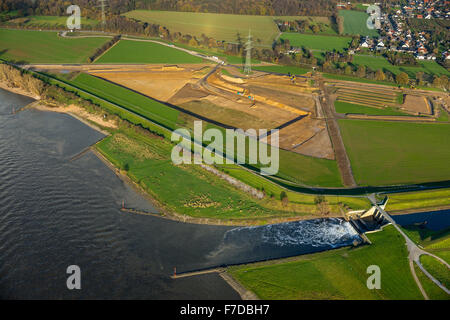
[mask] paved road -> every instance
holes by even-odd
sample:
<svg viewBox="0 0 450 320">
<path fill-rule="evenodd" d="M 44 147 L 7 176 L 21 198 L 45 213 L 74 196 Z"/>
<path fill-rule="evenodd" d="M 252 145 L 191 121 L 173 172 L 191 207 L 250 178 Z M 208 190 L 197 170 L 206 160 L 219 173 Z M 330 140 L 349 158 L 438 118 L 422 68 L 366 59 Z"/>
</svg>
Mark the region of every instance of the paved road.
<svg viewBox="0 0 450 320">
<path fill-rule="evenodd" d="M 374 194 L 368 196 L 369 200 L 376 206 L 386 220 L 390 222 L 405 239 L 407 248 L 409 253 L 408 258 L 411 271 L 412 275 L 425 299 L 429 301 L 429 298 L 422 286 L 415 272 L 414 268 L 413 263 L 416 263 L 426 276 L 448 294 L 450 294 L 450 290 L 449 290 L 426 270 L 420 262 L 420 255 L 428 255 L 436 259 L 442 263 L 450 269 L 450 265 L 445 261 L 441 258 L 435 255 L 423 250 L 416 245 L 403 231 L 386 211 L 378 205 Z"/>
</svg>

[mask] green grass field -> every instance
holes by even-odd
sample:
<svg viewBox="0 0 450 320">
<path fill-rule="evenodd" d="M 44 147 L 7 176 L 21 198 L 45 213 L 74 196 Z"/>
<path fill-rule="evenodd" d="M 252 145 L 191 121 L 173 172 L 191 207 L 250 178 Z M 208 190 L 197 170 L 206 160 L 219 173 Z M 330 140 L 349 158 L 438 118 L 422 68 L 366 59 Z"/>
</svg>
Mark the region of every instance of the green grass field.
<svg viewBox="0 0 450 320">
<path fill-rule="evenodd" d="M 115 103 L 169 128 L 172 129 L 176 128 L 179 111 L 175 110 L 160 103 L 138 94 L 127 89 L 87 74 L 82 73 L 72 81 L 69 82 L 78 87 L 110 102 Z"/>
<path fill-rule="evenodd" d="M 286 39 L 290 41 L 291 46 L 298 47 L 305 47 L 314 50 L 331 51 L 334 49 L 341 51 L 349 46 L 351 39 L 350 37 L 328 36 L 322 36 L 305 34 L 295 33 L 283 33 L 281 37 L 282 39 Z"/>
<path fill-rule="evenodd" d="M 438 118 L 436 119 L 439 121 L 444 122 L 448 122 L 449 120 L 449 115 L 447 111 L 442 107 L 440 107 L 440 114 Z"/>
<path fill-rule="evenodd" d="M 378 84 L 397 87 L 396 86 L 398 85 L 392 82 L 374 80 L 349 76 L 337 74 L 323 73 L 323 77 L 326 79 L 338 80 L 349 81 L 364 83 L 374 84 Z"/>
<path fill-rule="evenodd" d="M 392 108 L 386 108 L 380 109 L 372 107 L 361 105 L 350 103 L 339 101 L 335 101 L 335 106 L 336 112 L 346 114 L 355 114 L 378 115 L 397 115 L 401 116 L 406 114 L 395 110 Z"/>
<path fill-rule="evenodd" d="M 414 225 L 401 227 L 411 240 L 423 247 L 426 251 L 434 254 L 449 262 L 450 260 L 450 228 L 436 231 Z M 416 264 L 414 264 L 416 273 L 423 287 L 431 300 L 448 300 L 449 296 L 426 276 Z M 449 286 L 449 273 L 445 266 L 433 258 L 428 256 L 421 256 L 420 260 L 425 269 L 443 282 L 447 282 Z M 441 199 L 446 197 L 446 194 L 441 194 Z M 447 195 L 447 201 L 450 201 L 450 199 Z"/>
<path fill-rule="evenodd" d="M 23 61 L 29 63 L 82 63 L 87 62 L 88 57 L 92 55 L 96 49 L 100 47 L 110 39 L 104 38 L 95 38 L 75 39 L 59 38 L 56 32 L 0 29 L 0 58 L 7 60 Z"/>
<path fill-rule="evenodd" d="M 449 295 L 445 292 L 440 288 L 426 276 L 420 268 L 415 264 L 414 263 L 414 268 L 417 276 L 423 288 L 431 300 L 449 300 Z"/>
<path fill-rule="evenodd" d="M 287 74 L 289 73 L 297 75 L 302 75 L 310 71 L 309 69 L 292 66 L 291 66 L 272 65 L 274 66 L 258 66 L 252 67 L 253 70 L 271 72 L 279 73 L 283 74 Z"/>
<path fill-rule="evenodd" d="M 278 193 L 275 198 L 267 197 L 262 200 L 258 200 L 234 187 L 215 175 L 206 171 L 197 165 L 174 165 L 171 160 L 171 152 L 173 145 L 169 141 L 147 135 L 139 134 L 130 129 L 122 128 L 97 144 L 98 150 L 111 162 L 117 167 L 127 171 L 128 176 L 150 194 L 170 211 L 195 217 L 223 219 L 246 219 L 260 223 L 270 218 L 282 219 L 288 217 L 311 215 L 317 214 L 313 196 L 300 194 L 292 195 L 292 204 L 288 207 L 282 207 Z M 339 207 L 343 203 L 354 208 L 367 208 L 367 202 L 362 199 L 327 197 L 331 209 L 335 212 L 339 212 Z"/>
<path fill-rule="evenodd" d="M 203 34 L 220 41 L 237 42 L 237 32 L 243 38 L 247 37 L 250 29 L 254 40 L 258 43 L 265 45 L 271 45 L 273 40 L 279 32 L 271 16 L 240 15 L 226 14 L 204 13 L 165 11 L 134 10 L 125 14 L 125 16 L 133 18 L 142 21 L 161 25 L 167 27 L 171 33 L 178 32 L 185 34 L 195 35 L 198 39 Z"/>
<path fill-rule="evenodd" d="M 386 226 L 383 231 L 367 235 L 373 244 L 356 248 L 346 248 L 297 257 L 294 261 L 278 263 L 270 262 L 239 266 L 229 268 L 230 274 L 246 287 L 254 292 L 262 299 L 406 299 L 423 299 L 409 269 L 407 257 L 408 253 L 402 236 L 391 226 Z M 378 265 L 381 270 L 381 290 L 369 290 L 366 285 L 368 275 L 366 271 L 369 265 Z"/>
<path fill-rule="evenodd" d="M 387 59 L 383 57 L 379 56 L 354 55 L 353 64 L 358 65 L 364 65 L 369 68 L 373 70 L 380 70 L 380 69 L 384 71 L 388 70 L 394 74 L 398 74 L 402 72 L 406 72 L 410 78 L 415 78 L 416 72 L 424 72 L 424 73 L 440 75 L 444 74 L 448 76 L 450 75 L 450 72 L 444 68 L 434 61 L 420 61 L 418 66 L 407 67 L 403 66 L 395 66 L 389 63 Z"/>
<path fill-rule="evenodd" d="M 400 211 L 407 210 L 448 206 L 450 205 L 450 189 L 439 189 L 435 190 L 431 190 L 415 192 L 400 193 L 396 193 L 388 194 L 389 200 L 386 209 L 388 211 Z"/>
<path fill-rule="evenodd" d="M 450 134 L 450 124 L 427 124 L 356 120 L 339 120 L 341 132 L 348 155 L 350 159 L 356 181 L 361 185 L 383 185 L 440 181 L 450 179 L 450 168 L 448 164 L 450 160 L 450 142 L 447 138 Z"/>
<path fill-rule="evenodd" d="M 315 158 L 280 149 L 279 173 L 275 176 L 288 180 L 310 186 L 337 187 L 342 187 L 342 182 L 341 178 L 336 161 L 332 160 Z"/>
<path fill-rule="evenodd" d="M 105 63 L 158 63 L 202 63 L 203 59 L 194 56 L 182 51 L 162 45 L 156 43 L 127 40 L 121 40 L 120 42 L 109 50 L 95 62 L 100 64 Z"/>
<path fill-rule="evenodd" d="M 128 130 L 127 132 L 119 132 L 101 141 L 97 146 L 98 150 L 110 161 L 119 168 L 128 167 L 128 175 L 168 209 L 181 214 L 185 214 L 196 217 L 205 217 L 221 219 L 227 219 L 231 218 L 238 219 L 264 218 L 270 216 L 285 216 L 291 214 L 287 212 L 277 212 L 263 207 L 255 200 L 245 193 L 239 191 L 216 176 L 195 165 L 189 165 L 175 166 L 170 159 L 170 155 L 173 145 L 164 140 L 137 135 Z"/>
<path fill-rule="evenodd" d="M 254 174 L 236 165 L 219 165 L 219 168 L 227 174 L 259 190 L 264 190 L 267 196 L 271 196 L 278 197 L 283 191 L 288 195 L 289 202 L 293 203 L 309 205 L 313 205 L 316 197 L 312 195 L 303 194 L 283 189 L 278 185 L 260 176 Z M 353 209 L 366 209 L 370 207 L 368 200 L 365 198 L 348 197 L 338 196 L 325 196 L 330 205 L 337 205 L 341 203 Z"/>
<path fill-rule="evenodd" d="M 366 23 L 369 16 L 366 12 L 357 11 L 351 10 L 339 10 L 339 16 L 344 17 L 344 33 L 350 35 L 373 36 L 379 36 L 378 32 L 374 29 L 372 30 L 367 28 L 367 24 Z"/>
<path fill-rule="evenodd" d="M 433 257 L 427 255 L 423 255 L 421 256 L 420 257 L 420 261 L 424 268 L 433 276 L 447 288 L 449 288 L 450 286 L 450 274 L 449 270 L 444 264 Z"/>
</svg>

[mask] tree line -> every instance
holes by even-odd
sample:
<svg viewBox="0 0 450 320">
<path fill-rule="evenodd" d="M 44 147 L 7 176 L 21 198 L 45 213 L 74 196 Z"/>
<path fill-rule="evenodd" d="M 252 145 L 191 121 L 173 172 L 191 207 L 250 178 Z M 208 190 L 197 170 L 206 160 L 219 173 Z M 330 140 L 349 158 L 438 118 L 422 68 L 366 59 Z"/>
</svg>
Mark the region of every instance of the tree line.
<svg viewBox="0 0 450 320">
<path fill-rule="evenodd" d="M 156 0 L 152 1 L 144 0 L 108 0 L 108 10 L 110 14 L 121 14 L 125 12 L 137 9 L 162 10 L 188 12 L 200 12 L 255 15 L 298 15 L 321 16 L 331 16 L 336 9 L 336 0 L 237 0 L 192 0 L 188 1 L 184 0 Z M 0 0 L 0 10 L 5 12 L 19 10 L 21 15 L 64 15 L 68 5 L 73 4 L 80 6 L 83 15 L 91 18 L 98 17 L 100 13 L 99 2 L 96 0 L 73 0 L 69 2 L 62 0 Z"/>
</svg>

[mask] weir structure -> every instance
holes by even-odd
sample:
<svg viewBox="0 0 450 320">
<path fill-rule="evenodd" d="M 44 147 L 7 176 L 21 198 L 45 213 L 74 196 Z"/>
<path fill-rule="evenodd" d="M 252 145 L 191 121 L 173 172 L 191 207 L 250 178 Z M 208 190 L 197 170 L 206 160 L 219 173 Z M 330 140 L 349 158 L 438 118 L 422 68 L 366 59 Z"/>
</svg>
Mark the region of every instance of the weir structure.
<svg viewBox="0 0 450 320">
<path fill-rule="evenodd" d="M 388 201 L 386 196 L 383 201 L 377 205 L 373 205 L 369 210 L 365 210 L 351 211 L 345 214 L 345 219 L 350 222 L 354 229 L 361 235 L 365 233 L 370 232 L 377 230 L 382 226 L 388 222 L 385 218 L 383 214 L 380 210 L 381 207 L 384 210 Z M 370 242 L 365 236 L 364 238 L 366 242 Z"/>
</svg>

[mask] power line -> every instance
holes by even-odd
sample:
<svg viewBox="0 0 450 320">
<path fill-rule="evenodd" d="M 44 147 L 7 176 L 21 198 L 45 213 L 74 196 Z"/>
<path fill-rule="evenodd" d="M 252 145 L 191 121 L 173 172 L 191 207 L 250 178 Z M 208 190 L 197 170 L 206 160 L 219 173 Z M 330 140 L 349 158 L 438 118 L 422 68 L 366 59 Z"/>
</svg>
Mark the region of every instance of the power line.
<svg viewBox="0 0 450 320">
<path fill-rule="evenodd" d="M 246 59 L 244 70 L 244 73 L 248 75 L 251 73 L 251 56 L 252 42 L 251 33 L 249 29 L 249 33 L 247 42 L 245 43 Z"/>
<path fill-rule="evenodd" d="M 108 0 L 98 0 L 101 4 L 98 6 L 96 7 L 101 7 L 102 15 L 102 25 L 105 26 L 106 22 L 106 8 L 108 5 L 106 4 Z"/>
</svg>

